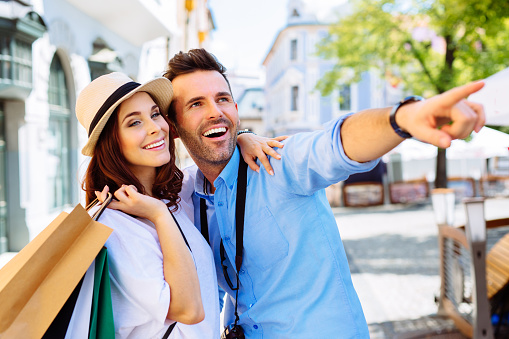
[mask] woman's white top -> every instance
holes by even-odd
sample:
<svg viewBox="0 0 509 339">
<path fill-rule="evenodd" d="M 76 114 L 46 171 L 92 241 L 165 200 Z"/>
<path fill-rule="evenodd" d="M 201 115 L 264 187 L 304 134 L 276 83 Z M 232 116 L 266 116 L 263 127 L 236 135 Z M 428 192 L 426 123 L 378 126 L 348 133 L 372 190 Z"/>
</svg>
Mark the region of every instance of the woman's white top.
<svg viewBox="0 0 509 339">
<path fill-rule="evenodd" d="M 148 220 L 140 218 L 135 218 L 116 210 L 106 209 L 98 221 L 114 230 L 105 244 L 108 252 L 112 299 L 116 338 L 162 338 L 168 328 L 173 322 L 166 319 L 170 303 L 170 287 L 164 279 L 163 268 L 163 258 L 155 226 Z M 176 324 L 169 338 L 219 338 L 220 333 L 219 324 L 219 304 L 217 282 L 213 257 L 210 247 L 188 217 L 186 211 L 192 212 L 192 206 L 187 206 L 183 201 L 174 214 L 191 248 L 199 279 L 202 300 L 206 318 L 201 322 L 194 325 Z M 89 212 L 94 213 L 96 207 Z"/>
</svg>

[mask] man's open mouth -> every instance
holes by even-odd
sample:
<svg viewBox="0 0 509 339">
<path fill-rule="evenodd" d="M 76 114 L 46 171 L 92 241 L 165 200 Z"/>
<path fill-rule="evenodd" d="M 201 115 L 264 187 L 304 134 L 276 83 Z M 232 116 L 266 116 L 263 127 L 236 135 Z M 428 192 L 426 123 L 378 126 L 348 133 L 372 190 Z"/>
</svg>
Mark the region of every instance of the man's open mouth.
<svg viewBox="0 0 509 339">
<path fill-rule="evenodd" d="M 208 130 L 202 134 L 204 135 L 202 136 L 209 138 L 215 138 L 223 136 L 227 131 L 227 128 L 225 127 L 218 127 L 220 128 L 215 128 Z"/>
</svg>

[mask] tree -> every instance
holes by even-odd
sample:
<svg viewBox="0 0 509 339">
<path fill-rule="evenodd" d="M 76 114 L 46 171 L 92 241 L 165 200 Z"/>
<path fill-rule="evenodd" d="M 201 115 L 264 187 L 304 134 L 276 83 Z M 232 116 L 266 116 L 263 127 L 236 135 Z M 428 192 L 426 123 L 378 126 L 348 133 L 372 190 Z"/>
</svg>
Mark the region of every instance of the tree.
<svg viewBox="0 0 509 339">
<path fill-rule="evenodd" d="M 354 0 L 349 3 L 351 12 L 330 27 L 329 35 L 318 44 L 318 54 L 325 58 L 337 60 L 332 70 L 326 73 L 317 85 L 323 95 L 328 95 L 340 83 L 358 82 L 362 73 L 369 70 L 377 69 L 385 74 L 390 73 L 399 76 L 405 89 L 409 92 L 427 97 L 444 92 L 456 86 L 475 80 L 482 79 L 507 67 L 509 59 L 509 0 Z M 446 158 L 445 150 L 439 149 L 437 160 L 437 169 L 435 187 L 447 187 Z"/>
</svg>

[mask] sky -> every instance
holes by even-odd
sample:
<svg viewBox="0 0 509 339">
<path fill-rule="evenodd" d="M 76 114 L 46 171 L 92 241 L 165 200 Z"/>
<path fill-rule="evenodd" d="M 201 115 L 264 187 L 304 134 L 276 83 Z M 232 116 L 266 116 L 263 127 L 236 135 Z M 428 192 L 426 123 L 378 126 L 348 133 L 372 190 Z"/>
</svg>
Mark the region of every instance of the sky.
<svg viewBox="0 0 509 339">
<path fill-rule="evenodd" d="M 229 70 L 235 69 L 246 71 L 256 71 L 260 69 L 263 61 L 276 37 L 278 32 L 286 26 L 286 12 L 288 0 L 209 0 L 209 4 L 217 30 L 212 32 L 212 42 L 210 50 Z"/>
<path fill-rule="evenodd" d="M 269 51 L 278 34 L 287 25 L 287 9 L 289 0 L 209 0 L 208 3 L 212 13 L 216 27 L 212 34 L 212 41 L 210 50 L 229 70 L 254 71 L 262 69 L 262 63 Z M 305 5 L 309 9 L 320 18 L 332 15 L 331 8 L 345 2 L 347 0 L 301 0 Z"/>
</svg>

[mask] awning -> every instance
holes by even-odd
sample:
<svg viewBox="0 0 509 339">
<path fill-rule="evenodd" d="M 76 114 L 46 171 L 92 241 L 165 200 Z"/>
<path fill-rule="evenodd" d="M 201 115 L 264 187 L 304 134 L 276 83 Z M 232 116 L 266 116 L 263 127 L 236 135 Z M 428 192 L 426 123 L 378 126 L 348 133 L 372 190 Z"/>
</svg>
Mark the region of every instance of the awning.
<svg viewBox="0 0 509 339">
<path fill-rule="evenodd" d="M 486 116 L 486 125 L 503 126 L 509 126 L 509 68 L 508 68 L 485 79 L 485 86 L 479 91 L 469 96 L 468 100 L 483 104 Z"/>
</svg>

